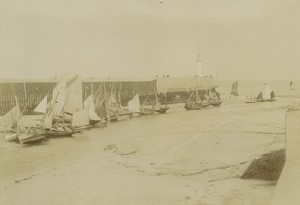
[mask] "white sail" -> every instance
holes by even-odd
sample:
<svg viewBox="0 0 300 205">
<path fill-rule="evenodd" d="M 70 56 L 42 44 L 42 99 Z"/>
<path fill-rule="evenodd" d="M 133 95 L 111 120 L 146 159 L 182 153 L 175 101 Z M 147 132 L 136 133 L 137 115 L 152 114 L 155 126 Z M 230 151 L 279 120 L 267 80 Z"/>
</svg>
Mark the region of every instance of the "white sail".
<svg viewBox="0 0 300 205">
<path fill-rule="evenodd" d="M 137 93 L 132 99 L 132 100 L 128 102 L 128 107 L 129 111 L 135 113 L 133 112 L 138 113 L 140 112 L 140 105 L 139 96 Z"/>
<path fill-rule="evenodd" d="M 64 106 L 66 98 L 66 77 L 64 77 L 57 85 L 53 90 L 52 101 L 51 99 L 52 111 L 53 116 L 61 116 L 62 114 L 62 110 Z"/>
<path fill-rule="evenodd" d="M 83 109 L 79 111 L 78 111 L 74 113 L 73 112 L 72 125 L 74 127 L 79 127 L 89 125 L 89 115 L 87 109 Z"/>
<path fill-rule="evenodd" d="M 52 112 L 48 112 L 45 117 L 43 125 L 44 129 L 48 129 L 52 128 L 52 124 L 53 116 Z"/>
<path fill-rule="evenodd" d="M 92 95 L 92 93 L 84 102 L 84 108 L 88 110 L 89 118 L 90 120 L 99 121 L 102 119 L 95 113 L 95 108 L 94 99 Z"/>
<path fill-rule="evenodd" d="M 5 128 L 7 128 L 16 129 L 17 132 L 23 132 L 25 130 L 22 119 L 21 111 L 19 106 L 17 102 L 16 106 L 11 109 L 2 119 L 1 125 Z M 10 129 L 6 129 L 8 130 Z"/>
<path fill-rule="evenodd" d="M 34 110 L 34 112 L 46 113 L 47 107 L 47 96 L 44 97 L 44 98 Z"/>
<path fill-rule="evenodd" d="M 262 91 L 262 96 L 263 100 L 267 100 L 271 99 L 271 93 L 270 84 L 269 83 L 265 83 L 265 85 Z"/>
<path fill-rule="evenodd" d="M 64 112 L 72 114 L 79 110 L 80 110 L 83 108 L 82 97 L 82 82 L 78 75 L 71 80 L 70 81 L 71 84 L 67 87 L 67 96 L 64 107 L 63 108 Z"/>
</svg>

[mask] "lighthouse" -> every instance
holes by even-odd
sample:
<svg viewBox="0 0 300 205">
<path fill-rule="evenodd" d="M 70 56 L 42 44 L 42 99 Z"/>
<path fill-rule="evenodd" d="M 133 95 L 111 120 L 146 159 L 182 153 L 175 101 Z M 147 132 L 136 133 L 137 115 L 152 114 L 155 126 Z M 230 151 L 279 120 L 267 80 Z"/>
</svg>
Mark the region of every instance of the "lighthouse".
<svg viewBox="0 0 300 205">
<path fill-rule="evenodd" d="M 202 63 L 202 59 L 200 55 L 198 55 L 196 63 L 197 65 L 197 71 L 196 75 L 199 77 L 203 77 Z"/>
</svg>

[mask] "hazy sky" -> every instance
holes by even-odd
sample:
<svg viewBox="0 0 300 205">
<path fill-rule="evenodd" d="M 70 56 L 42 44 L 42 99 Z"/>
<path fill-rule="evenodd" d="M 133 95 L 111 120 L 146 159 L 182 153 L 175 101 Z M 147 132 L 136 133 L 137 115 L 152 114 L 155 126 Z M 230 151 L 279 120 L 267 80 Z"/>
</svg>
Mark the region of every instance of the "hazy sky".
<svg viewBox="0 0 300 205">
<path fill-rule="evenodd" d="M 0 78 L 32 78 L 62 76 L 67 72 L 72 73 L 79 73 L 85 77 L 107 77 L 150 76 L 168 74 L 172 76 L 184 76 L 193 75 L 196 71 L 196 55 L 201 54 L 203 61 L 204 72 L 208 74 L 214 74 L 218 73 L 219 79 L 300 79 L 300 10 L 300 1 L 296 0 L 163 0 L 34 0 L 0 0 Z"/>
</svg>

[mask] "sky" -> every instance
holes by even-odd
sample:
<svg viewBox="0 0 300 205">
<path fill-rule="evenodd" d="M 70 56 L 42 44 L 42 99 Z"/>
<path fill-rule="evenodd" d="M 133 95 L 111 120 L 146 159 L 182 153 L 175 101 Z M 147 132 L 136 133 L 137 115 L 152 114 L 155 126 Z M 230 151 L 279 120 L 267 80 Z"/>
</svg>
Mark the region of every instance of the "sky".
<svg viewBox="0 0 300 205">
<path fill-rule="evenodd" d="M 51 78 L 55 76 L 62 76 L 67 73 L 78 73 L 84 77 L 104 78 L 109 77 L 148 77 L 166 75 L 177 77 L 192 76 L 196 73 L 196 60 L 198 55 L 202 56 L 204 73 L 208 75 L 218 75 L 219 80 L 261 80 L 284 79 L 300 79 L 300 11 L 300 0 L 187 0 L 58 0 L 0 0 L 0 78 Z"/>
</svg>

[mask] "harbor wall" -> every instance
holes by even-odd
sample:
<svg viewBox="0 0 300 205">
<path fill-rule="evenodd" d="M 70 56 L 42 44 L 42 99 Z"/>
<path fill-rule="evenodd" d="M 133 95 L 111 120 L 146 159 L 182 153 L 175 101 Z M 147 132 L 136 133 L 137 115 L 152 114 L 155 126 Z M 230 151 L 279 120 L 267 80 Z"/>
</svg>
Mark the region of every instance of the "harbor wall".
<svg viewBox="0 0 300 205">
<path fill-rule="evenodd" d="M 286 116 L 286 149 L 285 147 L 286 153 L 286 161 L 271 201 L 270 205 L 300 205 L 300 107 L 288 110 Z"/>
<path fill-rule="evenodd" d="M 205 90 L 217 87 L 217 83 L 213 79 L 213 77 L 205 77 L 201 78 L 197 77 L 181 78 L 175 78 L 166 77 L 162 78 L 132 79 L 83 79 L 82 86 L 82 95 L 83 101 L 92 93 L 100 98 L 104 96 L 104 93 L 115 93 L 115 95 L 120 96 L 122 106 L 126 106 L 128 101 L 137 93 L 139 94 L 141 103 L 152 102 L 155 98 L 155 94 L 156 92 L 162 103 L 185 102 L 190 95 L 190 92 L 196 89 L 201 90 L 201 89 Z M 23 114 L 38 114 L 33 112 L 34 108 L 39 104 L 45 96 L 48 96 L 48 101 L 50 101 L 52 96 L 52 90 L 60 80 L 56 78 L 54 79 L 39 79 L 19 80 L 21 79 L 13 80 L 0 80 L 0 115 L 3 115 L 15 106 L 15 95 L 17 98 Z"/>
</svg>

